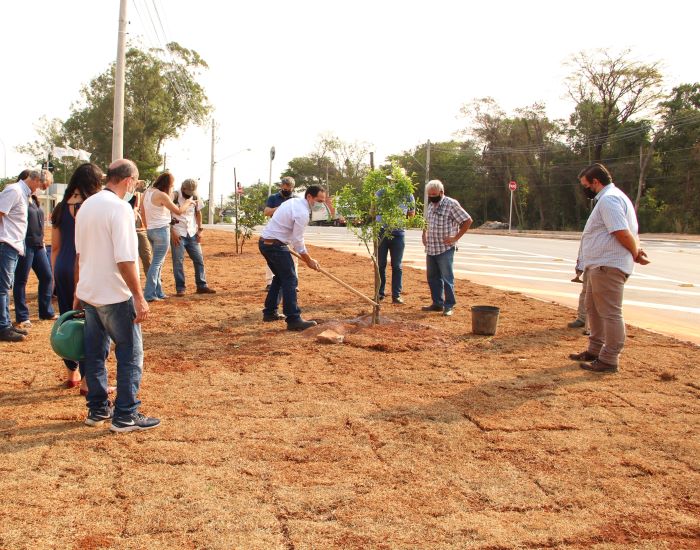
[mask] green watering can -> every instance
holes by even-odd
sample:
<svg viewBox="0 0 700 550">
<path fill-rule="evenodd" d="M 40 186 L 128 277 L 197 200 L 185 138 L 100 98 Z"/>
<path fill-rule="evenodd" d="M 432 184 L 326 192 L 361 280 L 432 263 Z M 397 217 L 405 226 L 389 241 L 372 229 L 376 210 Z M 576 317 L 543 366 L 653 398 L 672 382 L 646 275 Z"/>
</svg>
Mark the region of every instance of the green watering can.
<svg viewBox="0 0 700 550">
<path fill-rule="evenodd" d="M 50 337 L 50 341 L 53 351 L 59 356 L 64 359 L 75 361 L 83 360 L 85 355 L 84 350 L 84 332 L 85 324 L 84 311 L 71 310 L 61 315 L 55 322 L 52 329 Z"/>
</svg>

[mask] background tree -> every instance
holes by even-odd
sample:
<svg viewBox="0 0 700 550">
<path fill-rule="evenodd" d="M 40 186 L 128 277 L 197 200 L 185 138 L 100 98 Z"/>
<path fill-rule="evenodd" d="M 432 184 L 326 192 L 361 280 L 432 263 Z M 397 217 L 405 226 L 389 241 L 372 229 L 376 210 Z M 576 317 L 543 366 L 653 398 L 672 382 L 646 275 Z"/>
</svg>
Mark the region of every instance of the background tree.
<svg viewBox="0 0 700 550">
<path fill-rule="evenodd" d="M 576 104 L 581 107 L 578 111 L 582 124 L 578 128 L 596 132 L 582 137 L 593 147 L 593 161 L 601 161 L 603 157 L 603 149 L 609 137 L 619 126 L 624 124 L 634 115 L 640 113 L 653 106 L 663 97 L 661 87 L 663 79 L 658 62 L 647 64 L 630 59 L 630 49 L 617 54 L 612 54 L 608 51 L 599 49 L 591 52 L 580 52 L 571 57 L 569 64 L 572 68 L 572 73 L 567 79 L 568 93 Z"/>
<path fill-rule="evenodd" d="M 348 183 L 337 196 L 336 205 L 337 212 L 348 220 L 347 228 L 358 237 L 366 247 L 374 267 L 374 301 L 379 304 L 379 292 L 380 278 L 377 254 L 377 245 L 381 233 L 391 239 L 391 232 L 396 229 L 404 229 L 408 227 L 422 227 L 423 219 L 418 209 L 414 217 L 408 219 L 401 206 L 407 203 L 408 197 L 413 196 L 416 188 L 412 180 L 398 164 L 393 164 L 390 173 L 392 179 L 391 184 L 387 178 L 387 172 L 380 170 L 371 170 L 365 177 L 360 188 Z M 379 322 L 379 306 L 374 306 L 372 318 L 373 325 Z"/>
<path fill-rule="evenodd" d="M 152 179 L 156 174 L 161 163 L 161 147 L 167 139 L 176 138 L 189 124 L 203 124 L 211 110 L 203 89 L 196 80 L 200 71 L 207 68 L 207 64 L 195 51 L 186 49 L 174 42 L 161 49 L 142 50 L 131 46 L 126 54 L 124 145 L 124 155 L 135 161 L 143 178 Z M 111 162 L 114 80 L 114 63 L 108 69 L 96 77 L 81 90 L 81 100 L 72 106 L 71 114 L 64 124 L 63 137 L 73 147 L 91 152 L 93 161 L 104 166 Z"/>
<path fill-rule="evenodd" d="M 63 131 L 63 122 L 57 118 L 50 119 L 43 115 L 34 126 L 37 134 L 37 139 L 32 142 L 17 147 L 17 151 L 31 157 L 36 165 L 41 165 L 47 161 L 51 155 L 53 147 L 62 147 L 65 143 L 65 137 Z M 83 162 L 68 158 L 60 159 L 51 158 L 51 162 L 54 167 L 53 173 L 55 182 L 63 181 L 65 184 L 72 173 L 73 168 Z"/>
<path fill-rule="evenodd" d="M 302 189 L 312 184 L 323 184 L 330 195 L 345 185 L 353 185 L 359 188 L 364 177 L 369 169 L 367 162 L 370 150 L 370 145 L 364 142 L 347 142 L 331 134 L 321 134 L 318 139 L 313 150 L 308 156 L 292 158 L 282 176 L 291 176 L 295 178 L 297 188 Z"/>
<path fill-rule="evenodd" d="M 238 196 L 234 193 L 229 196 L 228 209 L 233 208 L 236 213 L 236 239 L 237 253 L 242 255 L 245 241 L 252 238 L 255 227 L 266 223 L 267 219 L 264 214 L 264 208 L 268 194 L 268 184 L 260 183 L 243 189 L 244 193 Z"/>
</svg>

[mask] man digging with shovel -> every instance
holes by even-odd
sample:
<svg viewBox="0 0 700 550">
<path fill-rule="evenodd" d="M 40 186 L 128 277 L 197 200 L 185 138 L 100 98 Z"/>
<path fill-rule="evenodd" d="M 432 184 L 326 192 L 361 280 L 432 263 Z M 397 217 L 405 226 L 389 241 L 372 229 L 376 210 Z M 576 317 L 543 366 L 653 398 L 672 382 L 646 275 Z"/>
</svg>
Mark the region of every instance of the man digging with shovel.
<svg viewBox="0 0 700 550">
<path fill-rule="evenodd" d="M 281 204 L 263 230 L 259 242 L 259 248 L 274 276 L 267 294 L 263 311 L 263 322 L 271 322 L 286 319 L 288 330 L 301 331 L 316 325 L 316 322 L 303 320 L 297 302 L 297 277 L 292 255 L 287 245 L 290 244 L 310 268 L 320 271 L 320 264 L 308 254 L 304 242 L 304 231 L 311 218 L 311 214 L 314 209 L 325 209 L 326 192 L 319 186 L 311 185 L 306 189 L 304 198 L 293 197 Z M 278 312 L 280 289 L 281 289 L 284 315 Z"/>
</svg>

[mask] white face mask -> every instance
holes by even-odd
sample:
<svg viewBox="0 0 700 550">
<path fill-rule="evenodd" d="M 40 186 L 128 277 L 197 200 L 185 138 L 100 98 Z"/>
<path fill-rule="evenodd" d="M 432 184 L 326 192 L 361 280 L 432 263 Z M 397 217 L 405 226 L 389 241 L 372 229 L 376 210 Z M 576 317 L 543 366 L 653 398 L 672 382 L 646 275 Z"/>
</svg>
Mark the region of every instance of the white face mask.
<svg viewBox="0 0 700 550">
<path fill-rule="evenodd" d="M 123 199 L 124 201 L 128 202 L 134 197 L 133 192 L 127 191 L 124 196 Z"/>
<path fill-rule="evenodd" d="M 312 207 L 312 211 L 317 212 L 324 210 L 325 210 L 325 204 L 322 202 L 314 202 Z"/>
</svg>

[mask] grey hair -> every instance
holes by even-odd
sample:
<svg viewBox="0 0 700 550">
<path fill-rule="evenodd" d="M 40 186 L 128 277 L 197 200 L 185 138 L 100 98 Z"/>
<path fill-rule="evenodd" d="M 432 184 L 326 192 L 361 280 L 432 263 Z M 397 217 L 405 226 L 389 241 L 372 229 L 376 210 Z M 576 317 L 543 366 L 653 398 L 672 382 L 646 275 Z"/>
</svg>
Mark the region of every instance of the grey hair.
<svg viewBox="0 0 700 550">
<path fill-rule="evenodd" d="M 26 179 L 33 180 L 38 180 L 42 182 L 42 184 L 45 180 L 45 175 L 43 170 L 30 170 L 28 174 Z"/>
<path fill-rule="evenodd" d="M 295 181 L 293 177 L 288 176 L 281 178 L 280 185 L 282 185 L 287 184 L 292 186 L 293 188 L 295 185 Z"/>
<path fill-rule="evenodd" d="M 109 167 L 107 171 L 106 178 L 108 182 L 118 182 L 126 178 L 135 177 L 138 173 L 138 169 L 133 161 L 126 159 L 120 159 L 113 162 Z"/>
<path fill-rule="evenodd" d="M 434 180 L 430 180 L 427 185 L 426 188 L 426 192 L 433 190 L 444 193 L 444 187 L 441 181 L 436 179 Z"/>
</svg>

